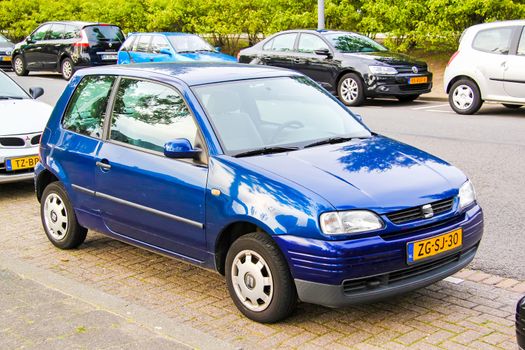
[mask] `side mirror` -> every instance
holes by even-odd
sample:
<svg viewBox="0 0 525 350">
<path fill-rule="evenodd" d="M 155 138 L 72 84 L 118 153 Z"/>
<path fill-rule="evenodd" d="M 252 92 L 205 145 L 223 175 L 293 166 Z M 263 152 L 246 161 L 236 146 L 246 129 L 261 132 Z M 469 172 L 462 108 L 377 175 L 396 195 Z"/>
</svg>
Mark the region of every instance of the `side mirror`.
<svg viewBox="0 0 525 350">
<path fill-rule="evenodd" d="M 34 41 L 31 36 L 27 36 L 26 39 L 26 43 L 30 44 L 35 43 L 35 39 Z"/>
<path fill-rule="evenodd" d="M 217 46 L 219 47 L 216 47 L 214 48 L 216 52 L 221 52 L 221 47 Z"/>
<path fill-rule="evenodd" d="M 332 55 L 329 49 L 326 48 L 322 49 L 314 50 L 315 54 L 325 56 L 329 58 L 333 56 Z"/>
<path fill-rule="evenodd" d="M 194 159 L 200 154 L 201 150 L 199 149 L 194 149 L 191 144 L 190 141 L 184 138 L 179 138 L 165 143 L 164 148 L 164 155 L 169 158 L 175 158 Z"/>
<path fill-rule="evenodd" d="M 160 54 L 164 54 L 170 56 L 172 56 L 172 53 L 170 49 L 166 48 L 161 48 L 159 52 Z"/>
<path fill-rule="evenodd" d="M 44 94 L 44 89 L 40 87 L 31 87 L 30 89 L 29 87 L 29 92 L 33 99 L 36 99 Z"/>
</svg>

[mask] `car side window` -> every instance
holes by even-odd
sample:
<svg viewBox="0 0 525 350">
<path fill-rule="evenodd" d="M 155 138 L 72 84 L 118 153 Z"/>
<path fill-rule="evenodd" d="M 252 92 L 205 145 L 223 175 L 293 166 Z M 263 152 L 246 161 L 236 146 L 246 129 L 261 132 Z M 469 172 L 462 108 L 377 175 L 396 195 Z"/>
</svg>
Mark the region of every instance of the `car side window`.
<svg viewBox="0 0 525 350">
<path fill-rule="evenodd" d="M 483 30 L 477 33 L 473 41 L 472 47 L 477 50 L 490 53 L 503 54 L 508 54 L 513 31 L 514 27 L 503 27 L 499 28 L 495 28 Z"/>
<path fill-rule="evenodd" d="M 163 152 L 165 143 L 178 138 L 186 138 L 194 146 L 198 129 L 188 108 L 179 92 L 172 88 L 162 84 L 140 80 L 123 78 L 118 88 L 111 120 L 110 139 L 150 151 Z"/>
<path fill-rule="evenodd" d="M 525 28 L 523 28 L 518 46 L 517 51 L 517 55 L 524 55 L 525 57 Z"/>
<path fill-rule="evenodd" d="M 40 41 L 45 39 L 47 32 L 51 29 L 51 25 L 49 24 L 45 24 L 39 28 L 31 35 L 31 39 L 34 41 Z"/>
<path fill-rule="evenodd" d="M 155 35 L 152 39 L 150 47 L 150 51 L 153 53 L 160 53 L 160 50 L 164 48 L 169 49 L 170 47 L 167 41 L 164 37 L 159 35 Z"/>
<path fill-rule="evenodd" d="M 137 38 L 137 36 L 130 36 L 124 43 L 121 48 L 124 51 L 132 51 L 133 49 L 134 43 L 136 42 Z"/>
<path fill-rule="evenodd" d="M 141 35 L 135 42 L 133 50 L 135 52 L 144 52 L 142 53 L 148 52 L 149 45 L 151 38 L 151 36 L 149 35 Z"/>
<path fill-rule="evenodd" d="M 98 138 L 102 138 L 102 133 L 107 104 L 113 83 L 115 80 L 115 76 L 85 76 L 77 87 L 70 101 L 62 122 L 64 128 L 68 130 L 92 137 Z"/>
<path fill-rule="evenodd" d="M 300 37 L 298 47 L 298 51 L 304 53 L 314 53 L 315 50 L 325 49 L 329 49 L 327 44 L 320 38 L 315 35 L 306 33 L 302 33 Z"/>
<path fill-rule="evenodd" d="M 268 43 L 263 47 L 266 50 L 281 52 L 286 52 L 295 50 L 294 49 L 294 45 L 297 34 L 295 33 L 286 33 L 288 34 L 283 34 L 279 35 L 276 37 L 271 41 L 272 45 L 267 47 Z"/>
<path fill-rule="evenodd" d="M 76 27 L 71 25 L 67 25 L 65 26 L 64 39 L 71 39 L 79 37 L 79 32 L 80 32 L 79 28 Z"/>
<path fill-rule="evenodd" d="M 52 24 L 50 29 L 47 34 L 46 39 L 49 40 L 55 40 L 62 39 L 64 38 L 65 26 L 64 24 Z"/>
</svg>

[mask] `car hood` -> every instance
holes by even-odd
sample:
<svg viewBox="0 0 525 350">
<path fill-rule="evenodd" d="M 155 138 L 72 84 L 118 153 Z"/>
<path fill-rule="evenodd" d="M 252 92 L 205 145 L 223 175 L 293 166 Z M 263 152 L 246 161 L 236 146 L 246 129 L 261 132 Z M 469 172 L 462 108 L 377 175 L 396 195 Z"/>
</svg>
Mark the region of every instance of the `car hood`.
<svg viewBox="0 0 525 350">
<path fill-rule="evenodd" d="M 403 54 L 386 51 L 384 52 L 377 52 L 355 53 L 343 53 L 343 57 L 358 57 L 363 59 L 372 60 L 392 65 L 426 65 L 425 62 L 416 59 L 410 56 Z"/>
<path fill-rule="evenodd" d="M 192 61 L 205 62 L 234 62 L 238 61 L 233 57 L 219 52 L 197 52 L 193 53 L 179 53 L 175 54 L 176 61 L 183 61 L 188 62 Z"/>
<path fill-rule="evenodd" d="M 33 100 L 28 98 L 29 99 L 15 100 L 0 100 L 0 135 L 28 134 L 43 131 L 52 111 L 52 107 L 45 103 Z"/>
<path fill-rule="evenodd" d="M 8 43 L 10 42 L 6 43 L 2 42 L 1 44 L 0 42 L 0 48 L 2 51 L 6 49 L 12 49 L 16 46 L 12 43 Z"/>
<path fill-rule="evenodd" d="M 366 208 L 381 214 L 424 204 L 457 195 L 459 187 L 467 180 L 461 171 L 440 159 L 418 149 L 381 136 L 377 136 L 367 139 L 351 141 L 343 144 L 320 146 L 287 153 L 243 158 L 243 160 L 287 179 L 321 196 L 339 210 Z"/>
</svg>

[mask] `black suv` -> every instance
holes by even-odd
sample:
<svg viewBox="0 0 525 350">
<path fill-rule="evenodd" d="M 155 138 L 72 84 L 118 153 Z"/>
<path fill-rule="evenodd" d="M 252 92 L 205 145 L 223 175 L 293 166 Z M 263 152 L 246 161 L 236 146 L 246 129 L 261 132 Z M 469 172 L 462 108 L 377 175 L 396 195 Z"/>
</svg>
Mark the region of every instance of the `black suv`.
<svg viewBox="0 0 525 350">
<path fill-rule="evenodd" d="M 23 41 L 17 44 L 12 55 L 12 66 L 17 75 L 27 75 L 29 71 L 56 71 L 61 73 L 65 80 L 69 80 L 77 68 L 100 65 L 115 64 L 117 60 L 117 53 L 124 39 L 124 35 L 119 27 L 114 25 L 96 23 L 63 21 L 65 22 L 48 22 L 41 25 Z"/>
<path fill-rule="evenodd" d="M 386 48 L 369 38 L 352 32 L 303 30 L 292 30 L 278 33 L 249 48 L 240 51 L 238 58 L 240 63 L 262 64 L 292 69 L 300 72 L 315 80 L 328 90 L 337 94 L 339 98 L 344 104 L 354 106 L 362 104 L 366 97 L 395 96 L 401 101 L 411 101 L 423 94 L 431 91 L 432 83 L 432 74 L 428 71 L 426 63 L 401 54 L 390 52 Z"/>
</svg>

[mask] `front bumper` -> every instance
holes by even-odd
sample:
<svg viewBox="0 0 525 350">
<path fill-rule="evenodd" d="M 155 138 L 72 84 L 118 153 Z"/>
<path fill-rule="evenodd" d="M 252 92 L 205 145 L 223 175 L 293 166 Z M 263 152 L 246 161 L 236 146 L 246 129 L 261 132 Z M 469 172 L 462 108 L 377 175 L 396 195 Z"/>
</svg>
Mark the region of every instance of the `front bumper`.
<svg viewBox="0 0 525 350">
<path fill-rule="evenodd" d="M 406 234 L 382 237 L 378 235 L 359 239 L 336 241 L 317 240 L 292 236 L 273 236 L 287 258 L 296 286 L 299 298 L 303 301 L 330 307 L 339 307 L 352 304 L 379 300 L 420 288 L 440 280 L 458 271 L 470 263 L 474 257 L 483 233 L 483 212 L 477 204 L 465 212 L 430 227 L 418 229 Z M 440 235 L 458 229 L 463 229 L 463 244 L 460 250 L 444 253 L 421 263 L 407 265 L 407 243 Z"/>
<path fill-rule="evenodd" d="M 365 80 L 366 88 L 366 95 L 370 97 L 389 96 L 418 95 L 431 92 L 432 86 L 432 73 L 428 72 L 424 74 L 408 74 L 386 75 L 368 75 Z M 426 83 L 410 84 L 410 78 L 426 77 L 427 81 Z"/>
<path fill-rule="evenodd" d="M 5 164 L 6 159 L 11 158 L 15 158 L 36 155 L 38 154 L 38 146 L 32 146 L 34 147 L 20 148 L 4 148 L 0 149 L 0 183 L 9 183 L 30 180 L 32 180 L 34 176 L 34 169 L 26 169 L 14 171 L 7 171 Z"/>
</svg>

